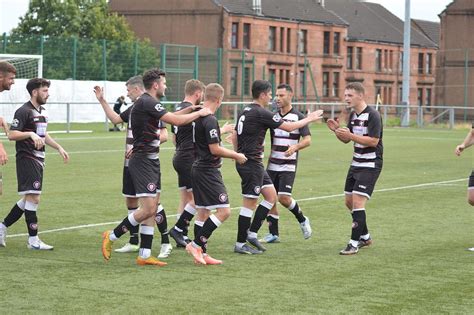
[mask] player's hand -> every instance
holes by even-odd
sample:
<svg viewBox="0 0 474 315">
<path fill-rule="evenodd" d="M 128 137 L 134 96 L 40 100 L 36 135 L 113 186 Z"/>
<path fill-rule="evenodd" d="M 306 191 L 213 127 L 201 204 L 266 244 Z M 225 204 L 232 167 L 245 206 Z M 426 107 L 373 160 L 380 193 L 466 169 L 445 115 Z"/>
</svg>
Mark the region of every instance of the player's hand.
<svg viewBox="0 0 474 315">
<path fill-rule="evenodd" d="M 324 111 L 322 110 L 316 110 L 318 111 L 310 112 L 307 117 L 310 119 L 311 123 L 312 122 L 322 119 L 322 118 Z"/>
<path fill-rule="evenodd" d="M 9 132 L 9 127 L 7 123 L 3 117 L 0 117 L 0 128 L 3 128 L 4 130 L 6 135 L 8 136 Z"/>
<path fill-rule="evenodd" d="M 334 119 L 328 119 L 326 123 L 328 128 L 332 131 L 334 132 L 334 131 L 340 127 L 338 120 L 338 118 Z"/>
<path fill-rule="evenodd" d="M 208 116 L 208 115 L 212 114 L 212 113 L 209 108 L 202 108 L 202 109 L 198 111 L 200 117 Z"/>
<path fill-rule="evenodd" d="M 230 124 L 227 122 L 225 122 L 225 123 L 220 129 L 221 134 L 225 134 L 231 132 L 235 129 L 235 124 Z"/>
<path fill-rule="evenodd" d="M 38 150 L 44 147 L 45 143 L 44 139 L 38 136 L 36 133 L 32 132 L 31 131 L 30 138 L 33 140 L 35 148 Z"/>
<path fill-rule="evenodd" d="M 284 153 L 286 157 L 288 157 L 292 155 L 296 152 L 298 151 L 296 145 L 292 145 L 288 146 L 288 148 Z"/>
<path fill-rule="evenodd" d="M 460 144 L 462 145 L 458 145 L 455 150 L 455 154 L 458 156 L 460 156 L 462 152 L 463 152 L 465 148 L 464 144 Z"/>
<path fill-rule="evenodd" d="M 191 107 L 190 105 L 191 111 L 191 112 L 193 111 L 200 110 L 204 107 L 201 105 L 192 105 Z"/>
<path fill-rule="evenodd" d="M 335 130 L 336 135 L 340 140 L 345 141 L 351 141 L 351 134 L 350 130 L 346 127 L 342 127 Z"/>
<path fill-rule="evenodd" d="M 247 160 L 247 158 L 244 154 L 240 153 L 237 153 L 237 155 L 235 159 L 236 162 L 240 164 L 244 164 Z"/>
<path fill-rule="evenodd" d="M 94 88 L 94 92 L 96 96 L 96 97 L 99 101 L 104 100 L 104 95 L 103 88 L 99 87 L 100 86 L 95 86 Z"/>
<path fill-rule="evenodd" d="M 2 144 L 0 142 L 0 165 L 4 165 L 6 164 L 8 160 L 8 156 Z"/>
<path fill-rule="evenodd" d="M 70 158 L 67 152 L 61 147 L 59 147 L 58 150 L 59 153 L 63 159 L 64 163 L 68 163 L 68 162 Z"/>
</svg>

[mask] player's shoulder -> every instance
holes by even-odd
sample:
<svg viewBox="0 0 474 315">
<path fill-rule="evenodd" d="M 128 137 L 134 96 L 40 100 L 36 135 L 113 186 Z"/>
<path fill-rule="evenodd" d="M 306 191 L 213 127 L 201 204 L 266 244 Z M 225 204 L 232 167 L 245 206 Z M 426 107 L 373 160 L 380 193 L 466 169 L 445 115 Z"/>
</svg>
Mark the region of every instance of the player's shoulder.
<svg viewBox="0 0 474 315">
<path fill-rule="evenodd" d="M 380 115 L 379 111 L 375 109 L 375 108 L 371 106 L 367 106 L 366 111 L 369 115 L 369 119 L 370 117 L 379 118 L 380 116 Z"/>
<path fill-rule="evenodd" d="M 18 114 L 27 114 L 31 113 L 32 109 L 34 108 L 30 101 L 28 101 L 18 108 L 15 113 Z"/>
<path fill-rule="evenodd" d="M 290 112 L 290 113 L 295 115 L 297 116 L 299 120 L 304 119 L 306 116 L 300 111 L 296 108 L 294 107 L 293 106 Z"/>
<path fill-rule="evenodd" d="M 175 104 L 175 111 L 179 111 L 188 107 L 192 106 L 192 104 L 191 103 L 187 101 L 185 101 Z"/>
</svg>

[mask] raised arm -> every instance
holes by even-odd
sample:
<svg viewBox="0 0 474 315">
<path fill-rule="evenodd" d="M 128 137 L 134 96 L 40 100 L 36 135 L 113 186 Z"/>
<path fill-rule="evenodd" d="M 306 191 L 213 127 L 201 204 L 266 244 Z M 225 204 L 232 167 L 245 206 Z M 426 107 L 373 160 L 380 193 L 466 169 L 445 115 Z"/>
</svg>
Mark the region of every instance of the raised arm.
<svg viewBox="0 0 474 315">
<path fill-rule="evenodd" d="M 99 87 L 100 86 L 95 86 L 94 88 L 94 92 L 96 96 L 96 97 L 103 109 L 108 119 L 114 124 L 118 124 L 123 122 L 122 117 L 121 119 L 120 115 L 113 111 L 113 110 L 106 101 L 104 97 L 103 88 Z"/>
<path fill-rule="evenodd" d="M 309 113 L 307 117 L 301 120 L 294 122 L 283 122 L 280 126 L 279 128 L 285 131 L 290 132 L 297 129 L 301 128 L 307 125 L 308 124 L 316 121 L 322 119 L 323 111 L 324 110 L 317 110 L 317 111 Z"/>
</svg>

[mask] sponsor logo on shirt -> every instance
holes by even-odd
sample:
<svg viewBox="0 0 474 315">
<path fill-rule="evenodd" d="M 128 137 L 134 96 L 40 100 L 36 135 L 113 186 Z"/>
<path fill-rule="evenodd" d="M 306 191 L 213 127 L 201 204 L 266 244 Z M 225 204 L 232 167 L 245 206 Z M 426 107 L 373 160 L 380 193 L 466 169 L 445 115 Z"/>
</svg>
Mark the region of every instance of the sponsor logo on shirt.
<svg viewBox="0 0 474 315">
<path fill-rule="evenodd" d="M 275 114 L 272 119 L 274 120 L 272 121 L 278 122 L 282 121 L 281 120 L 280 116 L 277 114 Z"/>
<path fill-rule="evenodd" d="M 213 129 L 209 131 L 210 137 L 213 138 L 218 138 L 218 134 L 216 129 Z"/>
<path fill-rule="evenodd" d="M 16 128 L 16 126 L 17 128 L 19 124 L 19 120 L 17 119 L 13 119 L 12 124 L 11 122 L 11 126 Z"/>
<path fill-rule="evenodd" d="M 155 109 L 159 112 L 163 111 L 164 109 L 162 105 L 162 104 L 159 103 L 155 105 Z"/>
</svg>

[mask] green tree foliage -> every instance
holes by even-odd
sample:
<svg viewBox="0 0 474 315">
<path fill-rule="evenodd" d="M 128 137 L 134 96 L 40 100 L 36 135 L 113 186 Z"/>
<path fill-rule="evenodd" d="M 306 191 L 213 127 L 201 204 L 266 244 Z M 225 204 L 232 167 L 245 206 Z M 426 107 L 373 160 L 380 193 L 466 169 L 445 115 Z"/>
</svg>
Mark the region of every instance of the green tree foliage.
<svg viewBox="0 0 474 315">
<path fill-rule="evenodd" d="M 106 80 L 126 80 L 131 76 L 141 72 L 145 69 L 158 64 L 157 50 L 152 46 L 149 40 L 138 40 L 128 24 L 125 18 L 109 11 L 106 0 L 31 0 L 28 11 L 20 20 L 19 24 L 11 33 L 6 44 L 6 53 L 37 54 L 43 54 L 44 66 L 44 76 L 50 79 Z"/>
</svg>

